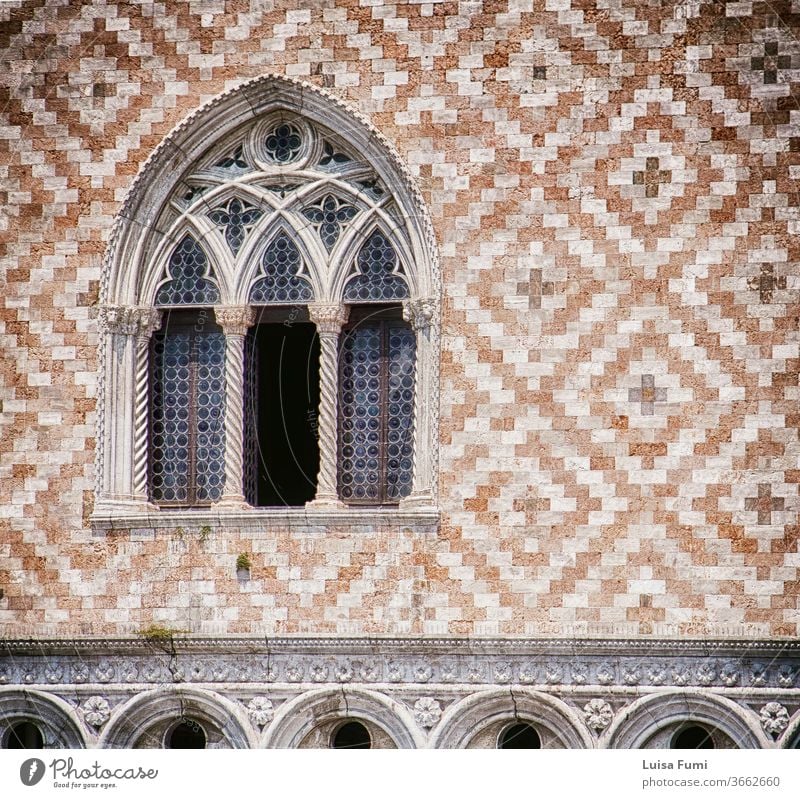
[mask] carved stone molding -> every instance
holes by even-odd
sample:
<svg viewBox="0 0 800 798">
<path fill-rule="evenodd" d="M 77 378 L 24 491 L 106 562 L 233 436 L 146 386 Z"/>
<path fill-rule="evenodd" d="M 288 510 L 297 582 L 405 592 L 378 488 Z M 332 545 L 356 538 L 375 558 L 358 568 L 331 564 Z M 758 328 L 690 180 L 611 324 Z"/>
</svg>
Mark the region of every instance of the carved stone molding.
<svg viewBox="0 0 800 798">
<path fill-rule="evenodd" d="M 800 646 L 794 642 L 749 643 L 736 641 L 716 644 L 703 641 L 562 641 L 409 639 L 309 638 L 234 639 L 209 640 L 175 637 L 169 658 L 145 640 L 9 641 L 0 642 L 0 685 L 89 685 L 111 681 L 142 684 L 175 681 L 176 666 L 185 682 L 257 683 L 261 682 L 334 684 L 369 682 L 401 685 L 538 686 L 551 690 L 587 690 L 614 687 L 632 691 L 687 688 L 729 691 L 796 690 Z"/>
</svg>

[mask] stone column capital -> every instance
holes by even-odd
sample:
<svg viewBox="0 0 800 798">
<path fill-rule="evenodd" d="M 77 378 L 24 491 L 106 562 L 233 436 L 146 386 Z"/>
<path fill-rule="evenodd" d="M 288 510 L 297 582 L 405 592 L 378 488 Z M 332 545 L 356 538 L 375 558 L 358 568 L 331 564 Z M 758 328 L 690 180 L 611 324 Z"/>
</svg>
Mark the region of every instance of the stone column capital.
<svg viewBox="0 0 800 798">
<path fill-rule="evenodd" d="M 437 299 L 430 297 L 415 299 L 403 301 L 403 318 L 410 323 L 414 330 L 418 331 L 426 329 L 431 326 L 438 311 L 438 304 Z"/>
<path fill-rule="evenodd" d="M 346 305 L 334 304 L 313 303 L 307 306 L 310 320 L 316 325 L 319 334 L 338 334 L 343 326 L 347 321 L 349 314 L 349 309 Z"/>
<path fill-rule="evenodd" d="M 219 306 L 214 308 L 214 315 L 217 323 L 222 327 L 223 331 L 226 336 L 244 336 L 255 321 L 255 311 L 252 307 L 246 306 Z"/>
<path fill-rule="evenodd" d="M 138 307 L 105 305 L 98 308 L 97 320 L 100 331 L 107 334 L 136 335 L 139 326 Z"/>
<path fill-rule="evenodd" d="M 149 340 L 153 333 L 160 328 L 162 314 L 159 309 L 150 307 L 141 306 L 134 309 L 134 313 L 136 325 L 136 334 L 138 338 Z"/>
</svg>

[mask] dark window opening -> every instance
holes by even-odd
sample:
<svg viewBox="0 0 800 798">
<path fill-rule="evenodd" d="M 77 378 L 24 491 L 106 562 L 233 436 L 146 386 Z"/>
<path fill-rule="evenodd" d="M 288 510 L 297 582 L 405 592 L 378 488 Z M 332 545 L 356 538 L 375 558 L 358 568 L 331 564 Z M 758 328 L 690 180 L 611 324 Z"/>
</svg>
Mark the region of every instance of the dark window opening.
<svg viewBox="0 0 800 798">
<path fill-rule="evenodd" d="M 362 723 L 355 721 L 350 721 L 339 727 L 334 733 L 331 744 L 333 748 L 342 749 L 371 749 L 371 738 L 368 730 Z"/>
<path fill-rule="evenodd" d="M 338 477 L 340 498 L 348 504 L 396 504 L 411 492 L 413 468 L 413 431 L 416 340 L 413 329 L 399 317 L 400 307 L 361 307 L 352 309 L 350 322 L 342 337 L 339 358 L 339 414 Z"/>
<path fill-rule="evenodd" d="M 320 346 L 314 325 L 303 321 L 296 321 L 290 318 L 284 322 L 257 324 L 248 335 L 245 348 L 245 477 L 246 499 L 254 506 L 301 506 L 315 498 L 319 465 L 318 427 Z"/>
<path fill-rule="evenodd" d="M 541 749 L 541 739 L 534 727 L 526 723 L 517 723 L 504 730 L 498 741 L 498 748 L 503 749 Z"/>
<path fill-rule="evenodd" d="M 4 748 L 12 750 L 27 749 L 43 749 L 43 735 L 37 726 L 33 723 L 29 721 L 22 721 L 12 725 L 7 734 L 4 741 Z"/>
<path fill-rule="evenodd" d="M 171 749 L 205 749 L 207 740 L 205 732 L 200 724 L 192 720 L 186 720 L 181 722 L 177 725 L 168 733 L 166 741 L 166 748 Z"/>
<path fill-rule="evenodd" d="M 696 725 L 691 725 L 679 729 L 673 737 L 671 744 L 671 749 L 712 749 L 715 747 L 710 731 L 702 726 Z"/>
</svg>

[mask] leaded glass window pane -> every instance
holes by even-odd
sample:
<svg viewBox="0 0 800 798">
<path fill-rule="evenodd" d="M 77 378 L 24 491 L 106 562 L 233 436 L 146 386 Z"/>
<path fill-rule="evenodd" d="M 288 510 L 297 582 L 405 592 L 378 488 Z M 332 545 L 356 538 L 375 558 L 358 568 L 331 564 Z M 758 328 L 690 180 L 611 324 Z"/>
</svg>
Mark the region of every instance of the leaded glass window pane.
<svg viewBox="0 0 800 798">
<path fill-rule="evenodd" d="M 224 484 L 224 421 L 225 387 L 224 379 L 225 339 L 222 333 L 203 333 L 184 327 L 154 335 L 151 352 L 152 396 L 150 423 L 151 442 L 150 481 L 151 499 L 159 504 L 188 506 L 213 503 L 221 497 Z"/>
<path fill-rule="evenodd" d="M 288 304 L 313 300 L 313 290 L 307 279 L 298 275 L 302 262 L 302 258 L 296 246 L 286 234 L 280 233 L 269 245 L 263 256 L 260 273 L 263 276 L 256 280 L 251 289 L 250 302 L 258 304 Z"/>
<path fill-rule="evenodd" d="M 151 491 L 154 502 L 180 503 L 188 501 L 190 459 L 189 455 L 190 403 L 191 386 L 190 371 L 191 337 L 187 334 L 155 335 L 153 348 L 151 431 Z"/>
<path fill-rule="evenodd" d="M 327 195 L 315 205 L 303 210 L 303 215 L 310 221 L 317 231 L 324 245 L 328 251 L 332 250 L 341 233 L 343 226 L 349 222 L 358 213 L 357 208 L 352 205 L 342 202 L 332 195 Z"/>
<path fill-rule="evenodd" d="M 344 153 L 334 149 L 334 147 L 331 143 L 326 141 L 323 146 L 323 154 L 319 161 L 319 166 L 324 167 L 334 167 L 339 164 L 349 163 L 353 160 Z"/>
<path fill-rule="evenodd" d="M 257 425 L 259 409 L 258 404 L 258 360 L 255 341 L 256 328 L 251 328 L 246 335 L 244 345 L 244 423 L 243 464 L 244 494 L 247 502 L 254 506 L 258 505 L 257 492 L 259 452 L 258 447 L 258 432 Z"/>
<path fill-rule="evenodd" d="M 397 255 L 391 244 L 381 232 L 375 231 L 361 248 L 356 261 L 357 271 L 346 283 L 344 291 L 344 300 L 352 302 L 377 302 L 398 300 L 409 297 L 408 287 L 404 278 L 398 274 L 392 273 L 397 263 Z"/>
<path fill-rule="evenodd" d="M 240 143 L 232 152 L 215 163 L 216 167 L 234 172 L 247 170 L 250 166 L 244 158 L 243 147 Z"/>
<path fill-rule="evenodd" d="M 221 206 L 211 211 L 208 215 L 211 220 L 224 234 L 225 239 L 234 256 L 238 253 L 252 225 L 260 219 L 263 214 L 261 210 L 253 205 L 237 198 L 233 198 L 225 206 Z"/>
<path fill-rule="evenodd" d="M 342 501 L 355 504 L 395 503 L 411 492 L 413 465 L 413 407 L 415 363 L 415 335 L 406 323 L 398 321 L 363 322 L 344 334 L 340 359 L 339 490 Z"/>
<path fill-rule="evenodd" d="M 416 342 L 414 332 L 406 326 L 391 326 L 388 330 L 388 379 L 386 428 L 386 468 L 387 498 L 391 501 L 397 501 L 410 493 L 413 473 L 413 429 L 413 415 Z"/>
<path fill-rule="evenodd" d="M 299 129 L 288 123 L 280 123 L 267 136 L 265 142 L 265 149 L 271 160 L 280 163 L 287 163 L 295 160 L 298 156 L 302 146 L 302 139 Z"/>
<path fill-rule="evenodd" d="M 208 262 L 204 251 L 191 235 L 186 235 L 174 250 L 169 260 L 168 271 L 169 279 L 160 286 L 156 298 L 156 305 L 211 305 L 219 302 L 219 293 L 215 284 L 206 277 L 208 270 Z"/>
</svg>

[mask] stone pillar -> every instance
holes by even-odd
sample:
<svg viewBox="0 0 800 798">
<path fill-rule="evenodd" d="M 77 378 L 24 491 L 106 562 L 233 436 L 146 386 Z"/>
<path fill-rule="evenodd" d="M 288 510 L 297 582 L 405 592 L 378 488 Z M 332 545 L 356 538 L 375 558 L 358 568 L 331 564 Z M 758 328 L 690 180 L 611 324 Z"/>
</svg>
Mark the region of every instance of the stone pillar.
<svg viewBox="0 0 800 798">
<path fill-rule="evenodd" d="M 225 426 L 225 485 L 223 494 L 216 506 L 232 506 L 242 508 L 250 508 L 245 500 L 243 488 L 244 387 L 243 362 L 244 340 L 248 330 L 255 320 L 255 313 L 252 308 L 243 306 L 217 307 L 214 310 L 216 320 L 224 332 L 226 341 Z"/>
<path fill-rule="evenodd" d="M 137 309 L 136 318 L 134 376 L 135 391 L 133 425 L 133 462 L 134 494 L 137 500 L 143 502 L 148 501 L 149 417 L 150 387 L 149 377 L 150 373 L 149 357 L 151 336 L 161 326 L 161 312 L 155 308 L 141 307 Z"/>
<path fill-rule="evenodd" d="M 319 416 L 317 426 L 320 462 L 315 499 L 306 505 L 313 507 L 340 507 L 344 504 L 339 501 L 337 486 L 338 422 L 338 348 L 340 332 L 348 317 L 348 307 L 336 304 L 309 304 L 308 309 L 310 319 L 316 326 L 320 342 L 320 393 Z"/>
<path fill-rule="evenodd" d="M 132 442 L 134 437 L 134 375 L 135 369 L 134 338 L 138 330 L 138 307 L 103 306 L 98 309 L 98 319 L 104 367 L 102 378 L 102 413 L 99 420 L 98 436 L 102 454 L 97 501 L 94 511 L 131 511 L 141 504 L 134 491 Z"/>
<path fill-rule="evenodd" d="M 438 310 L 436 300 L 430 298 L 403 301 L 403 318 L 410 323 L 416 334 L 416 361 L 414 395 L 413 458 L 413 477 L 411 494 L 399 502 L 402 509 L 417 506 L 430 506 L 434 504 L 433 488 L 435 480 L 435 467 L 439 441 L 434 441 L 435 420 L 438 413 L 438 386 L 434 385 L 434 359 L 436 355 L 434 320 Z"/>
</svg>

